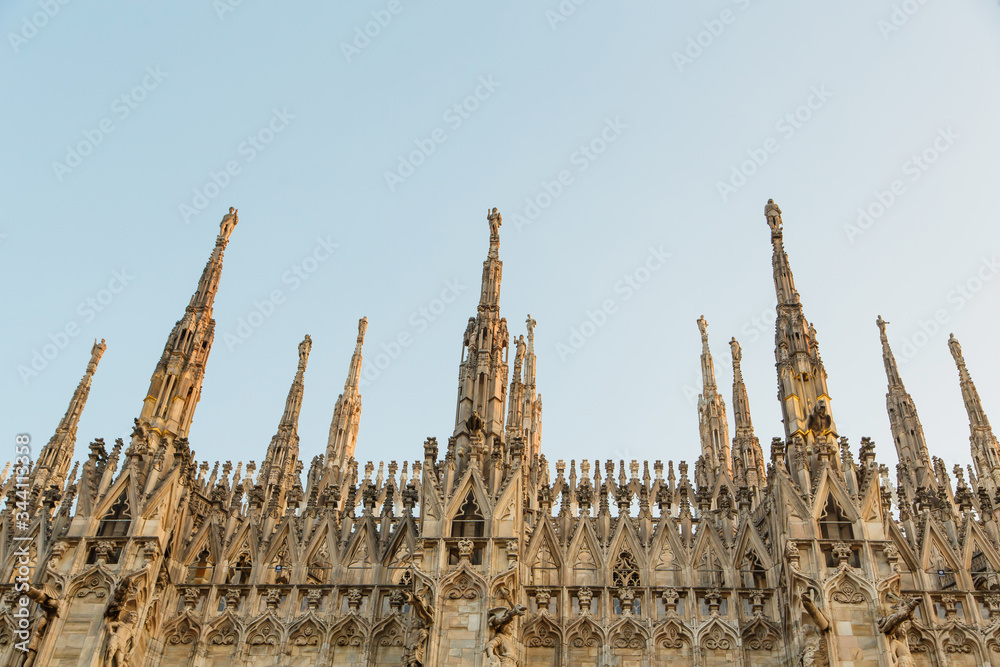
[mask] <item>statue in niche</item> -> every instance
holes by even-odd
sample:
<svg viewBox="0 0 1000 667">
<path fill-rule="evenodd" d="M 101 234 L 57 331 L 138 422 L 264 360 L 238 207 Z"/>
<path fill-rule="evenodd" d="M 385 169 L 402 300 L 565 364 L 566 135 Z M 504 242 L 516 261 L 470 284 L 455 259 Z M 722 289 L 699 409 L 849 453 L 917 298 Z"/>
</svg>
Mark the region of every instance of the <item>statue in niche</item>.
<svg viewBox="0 0 1000 667">
<path fill-rule="evenodd" d="M 513 622 L 516 618 L 525 614 L 527 610 L 524 605 L 514 604 L 509 592 L 506 588 L 502 588 L 500 593 L 507 601 L 509 607 L 499 607 L 491 609 L 488 614 L 488 626 L 492 635 L 485 645 L 486 666 L 491 667 L 517 667 L 517 661 L 516 656 L 517 646 L 513 637 Z"/>
<path fill-rule="evenodd" d="M 35 663 L 37 654 L 48 628 L 59 614 L 60 604 L 59 600 L 30 585 L 25 593 L 26 596 L 37 603 L 35 614 L 36 619 L 33 624 L 33 631 L 27 647 L 21 667 L 32 667 Z"/>
<path fill-rule="evenodd" d="M 434 618 L 433 593 L 428 585 L 423 585 L 418 589 L 417 579 L 413 578 L 413 589 L 404 592 L 406 601 L 411 607 L 413 615 L 408 625 L 404 642 L 404 651 L 402 663 L 406 667 L 420 667 L 424 665 L 430 631 Z"/>
<path fill-rule="evenodd" d="M 819 435 L 829 433 L 832 425 L 832 418 L 828 412 L 825 400 L 820 400 L 809 417 L 807 423 L 807 427 L 818 440 Z"/>
<path fill-rule="evenodd" d="M 888 646 L 889 664 L 893 667 L 913 667 L 914 663 L 907 641 L 907 630 L 912 619 L 916 608 L 919 604 L 919 598 L 913 598 L 909 600 L 900 599 L 896 611 L 877 621 L 878 628 L 886 637 Z"/>
</svg>

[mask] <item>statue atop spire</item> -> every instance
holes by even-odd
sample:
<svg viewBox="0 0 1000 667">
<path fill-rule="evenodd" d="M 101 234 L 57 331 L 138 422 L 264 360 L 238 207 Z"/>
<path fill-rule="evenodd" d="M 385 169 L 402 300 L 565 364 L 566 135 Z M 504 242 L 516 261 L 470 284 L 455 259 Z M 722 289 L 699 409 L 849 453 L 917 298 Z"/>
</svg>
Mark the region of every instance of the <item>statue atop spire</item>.
<svg viewBox="0 0 1000 667">
<path fill-rule="evenodd" d="M 227 241 L 238 223 L 238 210 L 233 207 L 229 207 L 229 213 L 224 216 L 220 224 L 220 237 Z"/>
<path fill-rule="evenodd" d="M 487 217 L 490 229 L 490 245 L 491 253 L 499 248 L 499 229 L 502 224 L 502 217 L 495 206 L 490 213 L 489 211 Z"/>
<path fill-rule="evenodd" d="M 743 382 L 741 367 L 742 351 L 740 345 L 734 336 L 730 341 L 730 345 L 732 353 L 732 357 L 734 376 L 734 380 L 737 382 Z"/>
<path fill-rule="evenodd" d="M 764 210 L 767 222 L 773 233 L 774 232 L 780 232 L 782 227 L 781 210 L 773 199 L 769 199 Z"/>
</svg>

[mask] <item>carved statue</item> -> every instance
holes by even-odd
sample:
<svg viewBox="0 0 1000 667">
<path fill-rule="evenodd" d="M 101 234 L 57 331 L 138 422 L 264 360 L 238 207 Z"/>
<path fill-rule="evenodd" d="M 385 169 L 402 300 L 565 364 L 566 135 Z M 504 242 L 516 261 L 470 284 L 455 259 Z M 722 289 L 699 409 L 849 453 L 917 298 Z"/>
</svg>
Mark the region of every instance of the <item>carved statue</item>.
<svg viewBox="0 0 1000 667">
<path fill-rule="evenodd" d="M 956 362 L 960 361 L 964 361 L 962 358 L 962 350 L 958 340 L 955 338 L 953 332 L 949 338 L 948 344 L 952 355 Z"/>
<path fill-rule="evenodd" d="M 409 626 L 404 644 L 404 649 L 402 662 L 404 667 L 422 667 L 424 663 L 429 633 L 427 624 L 422 617 L 419 616 L 412 619 Z"/>
<path fill-rule="evenodd" d="M 109 623 L 109 632 L 103 665 L 107 667 L 128 667 L 129 663 L 128 657 L 131 647 L 132 632 L 129 621 L 134 614 L 130 612 L 122 615 L 123 620 L 114 620 Z"/>
<path fill-rule="evenodd" d="M 510 607 L 500 607 L 489 610 L 489 627 L 494 634 L 485 646 L 486 665 L 490 667 L 517 667 L 516 652 L 516 645 L 512 635 L 512 622 L 527 611 L 524 605 L 517 604 Z"/>
<path fill-rule="evenodd" d="M 887 637 L 888 641 L 888 649 L 889 663 L 890 667 L 914 667 L 915 663 L 909 649 L 906 637 L 906 628 L 910 622 L 906 621 L 895 630 L 892 634 Z"/>
<path fill-rule="evenodd" d="M 825 400 L 820 400 L 815 407 L 808 419 L 807 426 L 810 431 L 812 431 L 814 436 L 818 436 L 826 433 L 830 431 L 832 424 L 832 417 L 828 414 Z"/>
<path fill-rule="evenodd" d="M 220 236 L 225 239 L 228 239 L 238 222 L 238 210 L 231 206 L 228 214 L 226 214 L 220 224 Z"/>
<path fill-rule="evenodd" d="M 780 208 L 775 204 L 773 199 L 769 199 L 764 211 L 768 224 L 773 231 L 780 231 L 782 224 Z"/>
<path fill-rule="evenodd" d="M 22 667 L 32 667 L 35 663 L 38 650 L 52 620 L 59 615 L 60 605 L 59 600 L 30 585 L 25 595 L 37 603 L 36 616 L 34 627 Z"/>
<path fill-rule="evenodd" d="M 804 634 L 803 649 L 800 657 L 799 664 L 803 667 L 828 667 L 830 663 L 827 648 L 826 638 L 819 633 L 815 627 L 807 624 L 804 628 Z"/>
<path fill-rule="evenodd" d="M 429 635 L 429 630 L 434 620 L 433 593 L 429 586 L 424 585 L 418 590 L 417 579 L 413 578 L 413 590 L 404 591 L 406 602 L 410 604 L 414 614 L 408 626 L 404 643 L 404 651 L 402 663 L 404 667 L 421 667 L 424 663 Z"/>
<path fill-rule="evenodd" d="M 489 211 L 487 218 L 489 223 L 491 236 L 491 242 L 495 241 L 499 242 L 499 229 L 502 224 L 502 217 L 499 213 L 497 208 L 495 206 L 490 213 Z"/>
</svg>

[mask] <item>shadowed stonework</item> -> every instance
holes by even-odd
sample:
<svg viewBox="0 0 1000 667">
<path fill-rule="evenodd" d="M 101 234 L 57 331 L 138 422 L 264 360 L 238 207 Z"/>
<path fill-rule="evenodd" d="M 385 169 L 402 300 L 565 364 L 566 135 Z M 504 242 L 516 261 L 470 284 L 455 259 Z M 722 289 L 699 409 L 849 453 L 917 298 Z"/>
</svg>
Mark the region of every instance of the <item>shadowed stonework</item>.
<svg viewBox="0 0 1000 667">
<path fill-rule="evenodd" d="M 285 410 L 261 465 L 197 462 L 188 437 L 214 335 L 213 310 L 227 244 L 238 223 L 237 210 L 226 215 L 195 294 L 167 340 L 128 442 L 95 440 L 83 465 L 71 463 L 78 423 L 105 345 L 97 343 L 65 416 L 32 465 L 5 470 L 2 527 L 3 604 L 0 608 L 0 662 L 15 667 L 268 667 L 336 665 L 468 666 L 823 665 L 1000 665 L 1000 451 L 956 339 L 949 340 L 969 416 L 974 470 L 952 469 L 928 450 L 913 401 L 904 386 L 880 316 L 878 325 L 888 385 L 887 408 L 898 459 L 895 487 L 869 438 L 861 438 L 857 458 L 836 423 L 815 329 L 806 319 L 783 242 L 782 211 L 770 200 L 766 206 L 777 302 L 775 359 L 785 433 L 772 439 L 767 460 L 752 425 L 738 341 L 730 341 L 734 371 L 730 422 L 716 379 L 705 318 L 701 318 L 703 390 L 698 402 L 701 452 L 692 471 L 686 462 L 546 461 L 541 444 L 542 402 L 536 386 L 535 319 L 513 340 L 500 310 L 502 217 L 495 207 L 487 214 L 489 241 L 478 308 L 463 334 L 454 432 L 443 447 L 430 437 L 410 461 L 358 465 L 355 455 L 362 406 L 359 385 L 367 319 L 361 319 L 344 389 L 336 403 L 325 454 L 313 459 L 304 478 L 297 429 L 312 338 L 303 338 Z M 581 455 L 602 453 L 597 443 L 581 443 Z"/>
</svg>

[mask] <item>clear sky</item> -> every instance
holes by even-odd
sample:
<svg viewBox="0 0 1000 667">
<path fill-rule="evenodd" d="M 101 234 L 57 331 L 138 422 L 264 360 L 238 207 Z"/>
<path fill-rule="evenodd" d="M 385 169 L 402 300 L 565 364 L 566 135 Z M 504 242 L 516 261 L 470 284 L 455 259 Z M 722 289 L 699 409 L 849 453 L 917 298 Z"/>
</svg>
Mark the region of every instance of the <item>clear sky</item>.
<svg viewBox="0 0 1000 667">
<path fill-rule="evenodd" d="M 730 336 L 739 338 L 756 431 L 764 447 L 782 432 L 773 357 L 773 288 L 764 204 L 772 196 L 784 210 L 785 240 L 807 317 L 816 325 L 839 431 L 857 447 L 862 435 L 875 438 L 879 461 L 894 465 L 876 317 L 882 314 L 934 454 L 951 464 L 969 462 L 968 424 L 946 340 L 957 334 L 988 413 L 1000 428 L 1000 362 L 996 355 L 1000 280 L 996 157 L 1000 152 L 1000 8 L 994 0 L 814 3 L 715 0 L 707 3 L 511 2 L 488 8 L 479 3 L 399 0 L 345 3 L 203 0 L 191 3 L 14 1 L 3 3 L 0 246 L 3 303 L 0 394 L 2 442 L 13 451 L 15 433 L 30 433 L 38 449 L 51 437 L 99 337 L 108 342 L 79 431 L 78 457 L 94 437 L 127 437 L 170 329 L 183 314 L 228 206 L 240 208 L 216 304 L 217 334 L 190 439 L 199 459 L 261 460 L 280 418 L 304 333 L 314 338 L 299 429 L 303 462 L 323 451 L 334 403 L 345 379 L 359 317 L 369 317 L 358 460 L 421 459 L 424 437 L 451 435 L 464 322 L 475 310 L 491 206 L 502 212 L 503 312 L 517 336 L 529 312 L 537 321 L 538 380 L 544 401 L 543 450 L 549 458 L 696 459 L 700 314 L 707 318 L 721 389 L 731 404 Z M 402 333 L 413 342 L 375 374 L 372 361 Z M 636 290 L 625 283 L 653 254 L 670 255 Z M 36 375 L 20 371 L 53 340 L 64 344 Z M 571 344 L 589 314 L 601 323 L 577 350 Z M 245 338 L 238 333 L 256 307 L 269 313 Z M 278 306 L 259 305 L 278 290 Z M 614 313 L 596 314 L 611 299 Z"/>
</svg>

